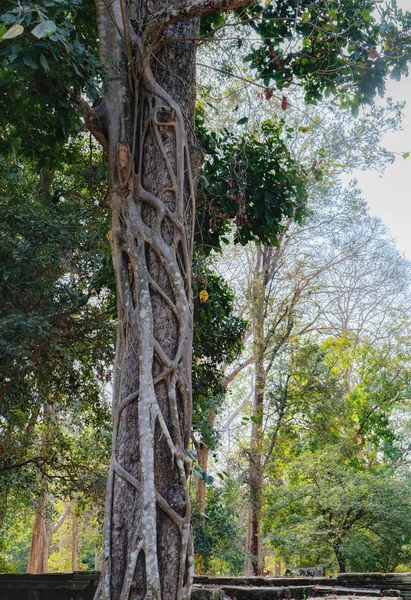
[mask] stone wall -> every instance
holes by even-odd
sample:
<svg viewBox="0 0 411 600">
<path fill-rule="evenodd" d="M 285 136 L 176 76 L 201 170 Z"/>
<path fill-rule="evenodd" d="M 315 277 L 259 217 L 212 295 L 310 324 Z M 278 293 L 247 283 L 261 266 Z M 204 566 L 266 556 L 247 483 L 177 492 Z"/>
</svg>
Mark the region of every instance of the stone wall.
<svg viewBox="0 0 411 600">
<path fill-rule="evenodd" d="M 411 573 L 402 574 L 360 573 L 350 573 L 332 577 L 298 577 L 270 578 L 254 577 L 250 578 L 208 577 L 196 577 L 192 596 L 192 600 L 223 600 L 225 591 L 229 596 L 230 592 L 236 596 L 237 600 L 274 599 L 282 600 L 288 598 L 304 599 L 308 596 L 320 595 L 321 591 L 327 589 L 340 592 L 343 587 L 352 595 L 361 595 L 353 590 L 361 588 L 370 589 L 370 595 L 386 596 L 395 594 L 390 591 L 396 591 L 405 600 L 411 600 Z M 0 574 L 0 600 L 92 600 L 99 577 L 99 572 L 78 572 L 67 574 L 51 574 L 39 575 L 17 574 Z"/>
</svg>

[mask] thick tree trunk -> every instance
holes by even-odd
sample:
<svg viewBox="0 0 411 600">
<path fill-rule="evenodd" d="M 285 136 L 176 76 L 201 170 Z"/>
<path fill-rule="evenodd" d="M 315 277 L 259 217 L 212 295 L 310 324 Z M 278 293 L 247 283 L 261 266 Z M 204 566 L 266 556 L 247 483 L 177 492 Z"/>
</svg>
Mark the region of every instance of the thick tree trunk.
<svg viewBox="0 0 411 600">
<path fill-rule="evenodd" d="M 266 275 L 265 254 L 262 249 L 258 247 L 256 268 L 254 275 L 252 298 L 253 308 L 253 339 L 255 366 L 255 383 L 253 403 L 253 417 L 249 456 L 249 501 L 247 541 L 245 568 L 246 576 L 262 575 L 262 565 L 260 539 L 261 500 L 263 473 L 263 459 L 262 450 L 263 438 L 264 394 L 266 382 L 266 374 L 264 364 L 265 342 L 264 330 L 265 316 L 265 284 Z"/>
<path fill-rule="evenodd" d="M 168 28 L 164 35 L 167 43 L 162 49 L 149 43 L 143 34 L 146 2 L 111 2 L 97 1 L 101 58 L 106 71 L 105 109 L 110 169 L 110 201 L 112 213 L 111 241 L 118 294 L 118 329 L 113 400 L 113 448 L 109 474 L 103 542 L 102 578 L 95 598 L 107 600 L 143 599 L 182 600 L 190 597 L 193 563 L 190 523 L 190 501 L 187 481 L 191 465 L 188 453 L 191 424 L 191 335 L 192 329 L 191 266 L 194 188 L 192 137 L 195 93 L 195 43 L 184 38 L 196 39 L 198 32 L 198 21 L 189 21 Z"/>
<path fill-rule="evenodd" d="M 81 98 L 73 99 L 84 116 L 86 125 L 108 152 L 110 171 L 111 240 L 118 295 L 118 329 L 113 391 L 113 447 L 108 482 L 103 543 L 102 576 L 95 598 L 107 600 L 129 599 L 183 600 L 190 597 L 193 563 L 190 523 L 190 501 L 187 481 L 191 464 L 188 453 L 191 425 L 191 366 L 192 302 L 190 284 L 196 171 L 202 154 L 194 147 L 195 65 L 200 15 L 221 10 L 225 11 L 250 4 L 253 0 L 200 0 L 175 2 L 162 0 L 96 0 L 100 55 L 105 72 L 105 97 L 96 114 Z"/>
<path fill-rule="evenodd" d="M 34 519 L 29 559 L 27 569 L 27 573 L 34 574 L 48 573 L 48 560 L 51 538 L 51 527 L 47 513 L 47 505 L 48 499 L 47 494 L 44 494 Z"/>
<path fill-rule="evenodd" d="M 48 558 L 53 534 L 59 529 L 66 519 L 72 508 L 72 503 L 67 504 L 57 522 L 53 524 L 51 519 L 49 503 L 49 498 L 46 490 L 47 481 L 43 475 L 40 485 L 40 490 L 44 492 L 34 520 L 31 544 L 27 572 L 33 574 L 48 573 Z"/>
</svg>

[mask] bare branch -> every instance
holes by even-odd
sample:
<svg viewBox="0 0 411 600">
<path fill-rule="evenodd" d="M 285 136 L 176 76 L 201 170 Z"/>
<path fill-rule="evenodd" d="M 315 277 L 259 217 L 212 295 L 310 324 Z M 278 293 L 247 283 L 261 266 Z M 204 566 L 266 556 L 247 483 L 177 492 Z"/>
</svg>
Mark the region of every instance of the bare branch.
<svg viewBox="0 0 411 600">
<path fill-rule="evenodd" d="M 56 523 L 52 525 L 51 532 L 53 534 L 57 532 L 57 531 L 62 525 L 66 519 L 72 508 L 74 506 L 74 502 L 69 502 L 65 507 L 62 514 L 59 518 Z"/>
<path fill-rule="evenodd" d="M 244 361 L 231 371 L 228 375 L 224 376 L 223 381 L 225 387 L 227 387 L 237 376 L 242 370 L 254 362 L 255 359 L 253 354 Z"/>
</svg>

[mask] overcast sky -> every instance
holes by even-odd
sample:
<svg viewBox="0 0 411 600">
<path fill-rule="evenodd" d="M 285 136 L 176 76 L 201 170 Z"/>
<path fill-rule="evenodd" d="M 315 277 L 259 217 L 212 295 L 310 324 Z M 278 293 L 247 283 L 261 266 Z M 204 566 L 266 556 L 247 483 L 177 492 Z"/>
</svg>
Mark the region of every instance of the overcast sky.
<svg viewBox="0 0 411 600">
<path fill-rule="evenodd" d="M 391 81 L 387 82 L 387 96 L 391 96 L 396 101 L 407 101 L 404 113 L 403 130 L 395 133 L 386 134 L 383 139 L 383 145 L 387 150 L 398 153 L 394 163 L 388 166 L 382 176 L 372 171 L 355 173 L 364 196 L 370 207 L 371 213 L 380 217 L 388 227 L 392 236 L 396 239 L 398 249 L 411 261 L 411 72 L 409 77 L 398 82 Z M 411 0 L 398 0 L 398 6 L 411 11 Z M 406 152 L 410 152 L 410 156 L 404 160 L 401 155 Z"/>
</svg>

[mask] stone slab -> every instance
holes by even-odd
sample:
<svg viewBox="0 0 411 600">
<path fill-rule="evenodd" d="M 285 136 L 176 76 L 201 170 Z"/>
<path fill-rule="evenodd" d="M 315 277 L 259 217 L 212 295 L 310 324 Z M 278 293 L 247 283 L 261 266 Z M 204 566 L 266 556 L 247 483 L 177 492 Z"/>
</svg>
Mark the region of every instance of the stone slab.
<svg viewBox="0 0 411 600">
<path fill-rule="evenodd" d="M 253 586 L 223 586 L 222 588 L 228 598 L 238 600 L 292 600 L 290 599 L 301 600 L 306 599 L 310 594 L 313 595 L 314 591 L 314 586 L 280 587 L 271 587 L 263 586 L 259 587 Z"/>
<path fill-rule="evenodd" d="M 218 588 L 213 588 L 197 587 L 195 584 L 192 589 L 191 600 L 224 600 L 225 594 L 223 590 Z"/>
</svg>

